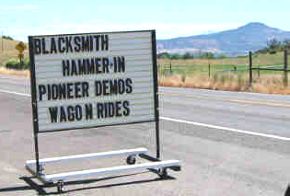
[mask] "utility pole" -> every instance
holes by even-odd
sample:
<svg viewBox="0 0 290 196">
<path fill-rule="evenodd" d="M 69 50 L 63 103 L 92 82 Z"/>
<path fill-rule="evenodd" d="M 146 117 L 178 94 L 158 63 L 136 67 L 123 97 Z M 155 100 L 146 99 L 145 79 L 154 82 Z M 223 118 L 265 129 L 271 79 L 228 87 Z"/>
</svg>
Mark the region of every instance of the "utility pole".
<svg viewBox="0 0 290 196">
<path fill-rule="evenodd" d="M 2 53 L 4 53 L 4 49 L 3 38 L 3 30 L 2 32 L 1 35 L 2 33 L 1 38 L 1 49 Z"/>
</svg>

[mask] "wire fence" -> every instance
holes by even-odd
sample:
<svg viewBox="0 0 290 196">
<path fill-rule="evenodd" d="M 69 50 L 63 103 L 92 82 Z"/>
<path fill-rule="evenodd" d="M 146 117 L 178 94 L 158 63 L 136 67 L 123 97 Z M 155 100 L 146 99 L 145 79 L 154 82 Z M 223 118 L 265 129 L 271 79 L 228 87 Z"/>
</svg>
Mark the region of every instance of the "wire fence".
<svg viewBox="0 0 290 196">
<path fill-rule="evenodd" d="M 257 55 L 249 51 L 248 56 L 244 57 L 243 62 L 234 64 L 220 64 L 216 62 L 212 63 L 208 60 L 208 64 L 203 63 L 199 64 L 195 62 L 196 63 L 183 63 L 186 61 L 181 61 L 173 63 L 175 61 L 170 61 L 165 64 L 158 64 L 158 70 L 160 76 L 170 76 L 175 75 L 190 76 L 194 76 L 198 75 L 207 76 L 209 79 L 218 75 L 226 74 L 241 75 L 247 75 L 248 79 L 249 87 L 260 78 L 264 75 L 282 75 L 282 78 L 284 86 L 288 86 L 288 73 L 290 70 L 288 70 L 288 58 L 289 54 L 287 50 L 285 50 L 282 55 L 275 56 L 276 59 L 274 63 L 269 65 L 269 62 L 272 62 L 273 55 L 271 56 L 269 55 L 262 59 L 257 57 Z"/>
</svg>

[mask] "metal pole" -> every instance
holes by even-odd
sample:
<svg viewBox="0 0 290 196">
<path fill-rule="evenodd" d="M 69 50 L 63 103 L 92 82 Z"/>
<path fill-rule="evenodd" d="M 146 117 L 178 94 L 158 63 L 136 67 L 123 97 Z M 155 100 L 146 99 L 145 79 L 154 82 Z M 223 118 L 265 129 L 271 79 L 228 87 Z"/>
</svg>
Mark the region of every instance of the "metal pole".
<svg viewBox="0 0 290 196">
<path fill-rule="evenodd" d="M 160 134 L 159 123 L 159 119 L 158 120 L 159 116 L 159 114 L 155 115 L 158 116 L 157 118 L 156 117 L 155 123 L 156 135 L 156 158 L 159 159 L 160 159 L 161 156 L 160 151 Z"/>
<path fill-rule="evenodd" d="M 35 150 L 36 166 L 36 171 L 37 175 L 41 174 L 41 170 L 39 162 L 39 154 L 38 139 L 38 133 L 34 133 L 34 144 Z"/>
<path fill-rule="evenodd" d="M 249 55 L 249 86 L 252 86 L 252 53 L 250 50 Z"/>
<path fill-rule="evenodd" d="M 287 49 L 285 50 L 284 51 L 284 87 L 287 87 L 288 85 L 288 53 Z"/>
<path fill-rule="evenodd" d="M 154 76 L 153 74 L 154 84 L 154 98 L 155 116 L 155 127 L 156 145 L 156 158 L 159 159 L 160 159 L 161 155 L 160 150 L 160 139 L 159 120 L 159 108 L 158 89 L 158 81 L 157 70 L 156 51 L 156 34 L 155 30 L 153 30 L 151 35 L 152 43 L 153 63 L 153 70 Z M 171 63 L 170 64 L 171 66 Z"/>
<path fill-rule="evenodd" d="M 37 105 L 36 90 L 35 69 L 34 59 L 33 50 L 33 38 L 31 37 L 29 37 L 29 46 L 30 64 L 30 70 L 31 78 L 30 76 L 31 84 L 31 92 L 32 96 L 31 97 L 32 108 L 33 114 L 32 112 L 33 122 L 34 143 L 35 151 L 36 167 L 36 171 L 37 175 L 40 175 L 41 174 L 41 170 L 39 162 L 39 152 L 38 135 L 39 131 L 38 122 Z"/>
</svg>

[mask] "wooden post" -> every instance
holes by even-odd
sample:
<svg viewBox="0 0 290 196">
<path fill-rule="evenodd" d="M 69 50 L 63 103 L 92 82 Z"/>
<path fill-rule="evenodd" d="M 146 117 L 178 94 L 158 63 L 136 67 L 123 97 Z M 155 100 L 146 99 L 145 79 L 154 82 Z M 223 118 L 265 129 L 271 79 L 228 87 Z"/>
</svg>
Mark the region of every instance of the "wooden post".
<svg viewBox="0 0 290 196">
<path fill-rule="evenodd" d="M 288 85 L 288 52 L 286 48 L 284 51 L 284 87 L 287 87 Z"/>
<path fill-rule="evenodd" d="M 208 67 L 208 77 L 210 80 L 211 74 L 211 66 L 209 62 Z"/>
<path fill-rule="evenodd" d="M 252 53 L 250 50 L 249 55 L 249 86 L 252 86 Z"/>
</svg>

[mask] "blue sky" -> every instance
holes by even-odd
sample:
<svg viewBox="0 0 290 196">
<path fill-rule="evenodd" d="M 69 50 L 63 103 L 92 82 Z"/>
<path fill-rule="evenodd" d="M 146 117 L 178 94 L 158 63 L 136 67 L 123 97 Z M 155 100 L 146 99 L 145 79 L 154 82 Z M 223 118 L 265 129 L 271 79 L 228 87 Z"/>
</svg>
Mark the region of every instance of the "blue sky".
<svg viewBox="0 0 290 196">
<path fill-rule="evenodd" d="M 25 0 L 0 0 L 0 30 L 5 35 L 9 35 L 16 39 L 27 41 L 27 35 L 67 33 L 97 32 L 106 31 L 136 30 L 145 29 L 157 29 L 157 39 L 162 39 L 216 32 L 238 27 L 246 24 L 250 22 L 262 22 L 270 26 L 290 31 L 290 0 L 284 0 L 269 1 L 263 0 L 159 0 L 118 0 L 105 0 L 101 1 L 97 0 Z"/>
</svg>

